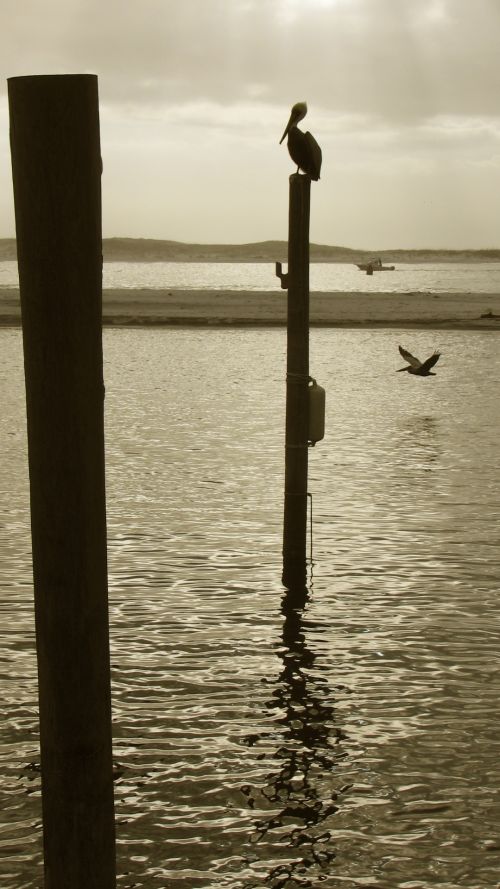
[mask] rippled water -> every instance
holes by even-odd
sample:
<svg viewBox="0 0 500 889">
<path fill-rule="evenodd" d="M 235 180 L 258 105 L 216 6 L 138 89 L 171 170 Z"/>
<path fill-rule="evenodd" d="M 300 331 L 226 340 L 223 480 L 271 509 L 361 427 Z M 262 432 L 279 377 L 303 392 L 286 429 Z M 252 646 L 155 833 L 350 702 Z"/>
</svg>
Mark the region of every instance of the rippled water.
<svg viewBox="0 0 500 889">
<path fill-rule="evenodd" d="M 311 291 L 340 292 L 405 292 L 500 293 L 500 263 L 475 263 L 438 263 L 398 264 L 393 272 L 381 272 L 368 276 L 353 264 L 331 263 L 311 263 L 310 272 Z M 103 270 L 103 288 L 124 288 L 181 289 L 261 291 L 280 290 L 273 263 L 235 263 L 158 262 L 154 263 L 105 263 Z M 0 267 L 0 288 L 18 286 L 17 262 L 1 262 Z"/>
<path fill-rule="evenodd" d="M 490 889 L 500 884 L 500 755 L 497 725 L 499 691 L 500 491 L 498 468 L 500 353 L 495 332 L 312 330 L 310 369 L 327 390 L 327 437 L 310 452 L 310 489 L 313 494 L 313 575 L 306 601 L 286 601 L 280 583 L 285 332 L 277 329 L 171 329 L 105 330 L 108 515 L 119 888 L 157 889 L 287 887 L 381 887 L 389 889 Z M 0 373 L 4 400 L 1 432 L 1 690 L 0 878 L 5 889 L 41 887 L 41 843 L 36 694 L 21 345 L 19 330 L 1 330 Z M 434 379 L 416 379 L 394 372 L 400 365 L 397 341 L 421 356 L 439 347 L 443 354 Z"/>
</svg>

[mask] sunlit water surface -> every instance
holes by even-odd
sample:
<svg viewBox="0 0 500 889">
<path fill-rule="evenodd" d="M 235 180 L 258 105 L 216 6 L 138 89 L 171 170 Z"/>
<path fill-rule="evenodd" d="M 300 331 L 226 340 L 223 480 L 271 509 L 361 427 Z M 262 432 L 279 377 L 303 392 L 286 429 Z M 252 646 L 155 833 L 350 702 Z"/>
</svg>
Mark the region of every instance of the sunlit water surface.
<svg viewBox="0 0 500 889">
<path fill-rule="evenodd" d="M 417 293 L 422 292 L 449 293 L 498 293 L 500 289 L 500 263 L 490 262 L 470 263 L 399 263 L 393 271 L 378 272 L 369 277 L 352 263 L 310 263 L 310 286 L 312 291 L 337 292 L 380 292 Z M 125 263 L 113 262 L 103 265 L 103 285 L 105 289 L 119 288 L 132 289 L 180 289 L 260 291 L 280 290 L 280 283 L 275 274 L 273 263 L 189 262 L 129 262 Z M 18 286 L 17 262 L 0 262 L 0 288 Z"/>
<path fill-rule="evenodd" d="M 383 887 L 387 889 L 493 889 L 500 881 L 500 746 L 498 733 L 500 633 L 500 483 L 498 469 L 500 354 L 497 333 L 315 329 L 311 331 L 311 371 L 327 389 L 327 437 L 310 452 L 310 489 L 313 494 L 313 576 L 306 602 L 284 602 L 280 580 L 283 468 L 285 331 L 275 329 L 171 329 L 105 330 L 106 414 L 110 597 L 119 889 L 298 887 Z M 0 439 L 1 528 L 0 883 L 6 889 L 42 887 L 39 761 L 21 336 L 19 330 L 1 330 L 0 369 L 3 409 Z M 419 379 L 396 373 L 398 340 L 422 357 L 439 347 L 443 353 L 435 378 Z"/>
</svg>

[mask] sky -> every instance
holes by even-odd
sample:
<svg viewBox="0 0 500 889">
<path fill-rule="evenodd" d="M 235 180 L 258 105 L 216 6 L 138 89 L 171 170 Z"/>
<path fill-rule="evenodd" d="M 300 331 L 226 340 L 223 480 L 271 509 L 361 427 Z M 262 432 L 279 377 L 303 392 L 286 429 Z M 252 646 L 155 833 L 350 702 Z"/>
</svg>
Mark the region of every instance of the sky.
<svg viewBox="0 0 500 889">
<path fill-rule="evenodd" d="M 500 0 L 1 0 L 0 13 L 0 238 L 15 234 L 8 129 L 7 77 L 40 74 L 91 73 L 98 74 L 103 172 L 103 236 L 108 237 L 145 237 L 204 243 L 243 243 L 288 237 L 288 177 L 294 170 L 285 143 L 278 145 L 294 102 L 308 101 L 308 115 L 300 126 L 312 132 L 324 151 L 321 181 L 312 183 L 311 242 L 366 249 L 499 247 L 500 169 Z"/>
</svg>

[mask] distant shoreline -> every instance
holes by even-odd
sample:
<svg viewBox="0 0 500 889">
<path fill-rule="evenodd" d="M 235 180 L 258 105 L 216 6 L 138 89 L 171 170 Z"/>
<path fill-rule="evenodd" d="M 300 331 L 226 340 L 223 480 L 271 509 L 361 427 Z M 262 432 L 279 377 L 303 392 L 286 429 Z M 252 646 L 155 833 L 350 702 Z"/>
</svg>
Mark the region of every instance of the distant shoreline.
<svg viewBox="0 0 500 889">
<path fill-rule="evenodd" d="M 133 262 L 137 263 L 172 262 L 239 262 L 262 263 L 287 262 L 288 242 L 275 240 L 244 244 L 192 244 L 169 240 L 130 238 L 104 238 L 103 243 L 103 262 Z M 493 248 L 477 249 L 400 249 L 384 250 L 310 244 L 310 262 L 358 264 L 379 256 L 385 263 L 467 263 L 500 262 L 500 249 Z M 16 239 L 0 239 L 0 261 L 16 261 Z"/>
<path fill-rule="evenodd" d="M 482 293 L 383 293 L 345 292 L 323 293 L 313 292 L 310 296 L 310 327 L 419 327 L 439 329 L 500 330 L 500 294 Z M 105 289 L 103 293 L 103 325 L 107 327 L 168 326 L 203 326 L 207 327 L 248 326 L 282 326 L 286 324 L 287 300 L 285 291 L 167 290 Z M 21 321 L 20 313 L 19 290 L 3 288 L 0 292 L 0 326 L 19 326 Z"/>
</svg>

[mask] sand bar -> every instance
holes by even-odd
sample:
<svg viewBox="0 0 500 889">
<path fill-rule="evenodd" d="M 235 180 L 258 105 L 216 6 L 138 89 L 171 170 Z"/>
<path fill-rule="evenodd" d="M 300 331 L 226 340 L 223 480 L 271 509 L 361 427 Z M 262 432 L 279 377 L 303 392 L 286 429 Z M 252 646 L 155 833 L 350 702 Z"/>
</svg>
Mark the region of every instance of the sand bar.
<svg viewBox="0 0 500 889">
<path fill-rule="evenodd" d="M 312 292 L 310 302 L 310 319 L 312 325 L 331 326 L 401 327 L 416 326 L 455 329 L 485 329 L 500 330 L 500 294 L 446 293 L 379 293 L 347 292 L 324 293 Z M 286 323 L 286 291 L 231 291 L 132 289 L 103 291 L 103 317 L 105 326 L 168 325 L 282 325 Z M 0 324 L 4 326 L 20 324 L 19 294 L 17 290 L 5 288 L 0 291 Z"/>
</svg>

